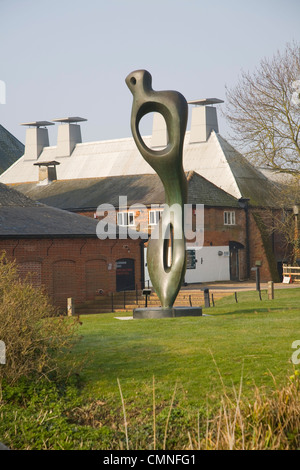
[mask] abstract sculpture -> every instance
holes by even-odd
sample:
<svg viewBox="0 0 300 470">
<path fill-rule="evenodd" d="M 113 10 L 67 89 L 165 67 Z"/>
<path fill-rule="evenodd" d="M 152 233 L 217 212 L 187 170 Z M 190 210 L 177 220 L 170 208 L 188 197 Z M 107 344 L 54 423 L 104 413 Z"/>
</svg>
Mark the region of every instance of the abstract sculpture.
<svg viewBox="0 0 300 470">
<path fill-rule="evenodd" d="M 182 154 L 188 114 L 188 105 L 183 95 L 175 91 L 153 91 L 152 86 L 152 78 L 150 73 L 145 70 L 138 70 L 129 74 L 126 79 L 126 83 L 133 95 L 133 102 L 131 116 L 131 131 L 138 149 L 143 157 L 158 174 L 163 184 L 165 192 L 165 208 L 159 223 L 148 244 L 147 255 L 148 272 L 153 286 L 161 302 L 161 309 L 148 309 L 148 317 L 171 316 L 178 316 L 173 305 L 182 284 L 185 275 L 186 265 L 184 226 L 184 206 L 187 201 L 187 182 L 182 163 Z M 152 112 L 159 112 L 165 120 L 167 128 L 168 142 L 166 148 L 159 150 L 153 150 L 146 146 L 140 134 L 139 123 L 144 116 Z M 136 317 L 144 316 L 143 309 L 136 309 L 134 313 Z M 171 261 L 168 260 L 170 242 L 171 244 Z M 197 314 L 193 311 L 189 310 L 189 314 Z"/>
</svg>

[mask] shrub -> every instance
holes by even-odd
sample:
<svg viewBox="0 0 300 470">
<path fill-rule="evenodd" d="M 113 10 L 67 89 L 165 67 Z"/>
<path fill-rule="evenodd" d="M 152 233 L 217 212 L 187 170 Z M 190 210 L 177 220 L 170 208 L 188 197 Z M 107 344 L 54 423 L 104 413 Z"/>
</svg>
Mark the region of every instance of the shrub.
<svg viewBox="0 0 300 470">
<path fill-rule="evenodd" d="M 16 381 L 21 377 L 28 377 L 34 374 L 42 375 L 58 370 L 59 358 L 59 353 L 71 347 L 75 337 L 76 319 L 61 316 L 51 304 L 49 299 L 42 289 L 33 287 L 28 277 L 25 281 L 19 278 L 16 263 L 8 261 L 3 254 L 0 258 L 0 340 L 5 343 L 6 351 L 6 363 L 0 365 L 0 379 L 4 378 L 10 382 Z"/>
</svg>

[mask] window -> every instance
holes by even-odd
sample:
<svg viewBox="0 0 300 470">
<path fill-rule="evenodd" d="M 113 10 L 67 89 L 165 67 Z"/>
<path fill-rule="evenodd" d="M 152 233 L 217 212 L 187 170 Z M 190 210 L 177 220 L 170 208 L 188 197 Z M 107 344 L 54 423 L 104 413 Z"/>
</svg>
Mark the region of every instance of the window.
<svg viewBox="0 0 300 470">
<path fill-rule="evenodd" d="M 235 225 L 235 212 L 233 211 L 224 211 L 224 225 Z"/>
<path fill-rule="evenodd" d="M 117 224 L 120 226 L 133 226 L 134 224 L 134 213 L 132 212 L 119 212 L 117 215 Z"/>
<path fill-rule="evenodd" d="M 161 215 L 163 211 L 161 210 L 150 210 L 149 213 L 149 225 L 157 225 L 160 219 Z"/>
</svg>

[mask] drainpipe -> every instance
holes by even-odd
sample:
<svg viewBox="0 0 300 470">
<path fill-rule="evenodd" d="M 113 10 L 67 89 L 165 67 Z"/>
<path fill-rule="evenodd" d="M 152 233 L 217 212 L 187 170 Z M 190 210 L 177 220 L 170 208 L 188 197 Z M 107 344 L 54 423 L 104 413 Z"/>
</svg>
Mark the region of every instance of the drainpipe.
<svg viewBox="0 0 300 470">
<path fill-rule="evenodd" d="M 144 289 L 145 287 L 145 281 L 144 272 L 145 268 L 144 251 L 144 245 L 147 240 L 141 240 L 140 244 L 140 248 L 141 264 L 141 288 Z"/>
<path fill-rule="evenodd" d="M 246 267 L 247 279 L 251 278 L 250 277 L 250 250 L 249 229 L 249 203 L 250 199 L 248 198 L 241 198 L 237 201 L 239 202 L 239 206 L 245 211 L 246 233 Z"/>
</svg>

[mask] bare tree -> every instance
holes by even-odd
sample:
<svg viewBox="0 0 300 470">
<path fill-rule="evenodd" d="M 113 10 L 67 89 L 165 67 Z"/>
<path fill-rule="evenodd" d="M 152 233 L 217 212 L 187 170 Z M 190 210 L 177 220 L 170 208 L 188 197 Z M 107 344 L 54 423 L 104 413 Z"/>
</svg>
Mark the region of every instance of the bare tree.
<svg viewBox="0 0 300 470">
<path fill-rule="evenodd" d="M 263 59 L 253 73 L 242 72 L 238 84 L 230 90 L 226 87 L 226 103 L 225 114 L 231 128 L 234 132 L 231 138 L 238 149 L 251 161 L 257 165 L 266 166 L 282 173 L 289 173 L 300 176 L 300 102 L 299 98 L 300 60 L 300 47 L 298 43 L 287 44 L 283 53 L 277 52 L 270 60 Z"/>
<path fill-rule="evenodd" d="M 273 194 L 273 202 L 272 207 L 267 207 L 263 209 L 261 214 L 266 229 L 269 235 L 276 234 L 279 236 L 280 244 L 282 253 L 284 253 L 284 257 L 290 265 L 296 265 L 297 261 L 300 257 L 299 223 L 298 212 L 300 208 L 300 178 L 287 175 L 282 180 L 278 192 Z"/>
</svg>

